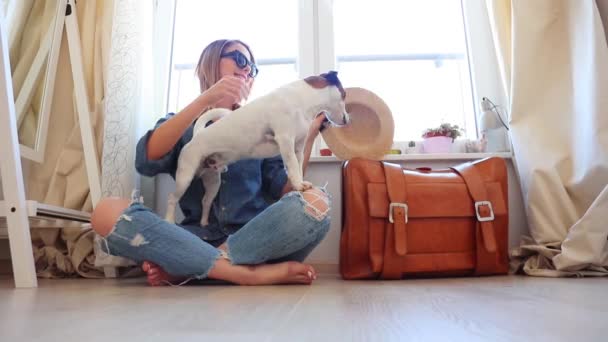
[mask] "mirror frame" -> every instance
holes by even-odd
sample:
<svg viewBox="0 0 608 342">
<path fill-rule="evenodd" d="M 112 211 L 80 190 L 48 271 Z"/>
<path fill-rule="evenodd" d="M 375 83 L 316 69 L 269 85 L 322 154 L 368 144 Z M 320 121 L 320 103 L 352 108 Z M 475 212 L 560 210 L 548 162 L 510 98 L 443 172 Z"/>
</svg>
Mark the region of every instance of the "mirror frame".
<svg viewBox="0 0 608 342">
<path fill-rule="evenodd" d="M 44 161 L 50 114 L 53 102 L 53 98 L 56 74 L 66 12 L 67 0 L 57 0 L 57 5 L 54 24 L 46 33 L 43 45 L 48 46 L 48 51 L 42 51 L 43 46 L 39 51 L 27 76 L 20 92 L 16 97 L 15 104 L 17 117 L 15 122 L 20 122 L 19 117 L 31 99 L 36 83 L 35 82 L 46 57 L 47 63 L 47 69 L 44 76 L 44 87 L 41 107 L 37 122 L 37 128 L 34 147 L 27 146 L 20 143 L 20 152 L 22 157 L 41 164 Z"/>
</svg>

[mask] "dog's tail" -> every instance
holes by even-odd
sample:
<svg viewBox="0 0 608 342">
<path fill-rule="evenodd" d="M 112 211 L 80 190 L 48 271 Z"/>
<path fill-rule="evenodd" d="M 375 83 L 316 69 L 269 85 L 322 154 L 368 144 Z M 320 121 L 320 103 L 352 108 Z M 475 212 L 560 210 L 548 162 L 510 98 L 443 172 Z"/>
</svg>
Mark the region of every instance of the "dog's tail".
<svg viewBox="0 0 608 342">
<path fill-rule="evenodd" d="M 206 127 L 211 124 L 211 123 L 220 119 L 232 111 L 224 108 L 215 108 L 207 111 L 198 118 L 195 125 L 195 131 L 202 128 Z"/>
</svg>

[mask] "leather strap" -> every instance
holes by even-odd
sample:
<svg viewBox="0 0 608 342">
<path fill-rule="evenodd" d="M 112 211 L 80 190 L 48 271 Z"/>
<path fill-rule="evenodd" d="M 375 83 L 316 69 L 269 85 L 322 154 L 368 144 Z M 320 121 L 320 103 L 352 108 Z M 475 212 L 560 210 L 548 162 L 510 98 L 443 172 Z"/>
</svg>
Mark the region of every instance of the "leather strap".
<svg viewBox="0 0 608 342">
<path fill-rule="evenodd" d="M 476 274 L 492 273 L 498 261 L 497 246 L 493 223 L 493 220 L 481 221 L 478 220 L 476 229 L 477 243 L 477 261 Z M 485 185 L 479 172 L 475 166 L 471 163 L 464 163 L 450 168 L 458 173 L 464 180 L 467 186 L 470 195 L 475 203 L 478 203 L 479 207 L 476 206 L 475 211 L 482 218 L 489 218 L 493 213 L 489 206 L 482 202 L 490 203 Z"/>
<path fill-rule="evenodd" d="M 392 223 L 395 234 L 395 244 L 394 242 L 395 251 L 398 255 L 403 256 L 407 253 L 406 226 L 407 216 L 406 208 L 403 205 L 407 206 L 407 195 L 405 177 L 400 165 L 385 163 L 384 166 L 387 188 L 390 202 L 393 207 L 389 207 L 389 216 L 392 209 L 393 223 Z"/>
<path fill-rule="evenodd" d="M 402 274 L 397 256 L 404 256 L 407 252 L 407 236 L 406 231 L 407 209 L 407 194 L 405 177 L 400 165 L 388 163 L 383 163 L 387 189 L 390 204 L 389 211 L 389 218 L 392 210 L 393 223 L 387 222 L 385 249 L 385 256 L 383 264 L 382 278 L 387 279 L 400 279 Z"/>
</svg>

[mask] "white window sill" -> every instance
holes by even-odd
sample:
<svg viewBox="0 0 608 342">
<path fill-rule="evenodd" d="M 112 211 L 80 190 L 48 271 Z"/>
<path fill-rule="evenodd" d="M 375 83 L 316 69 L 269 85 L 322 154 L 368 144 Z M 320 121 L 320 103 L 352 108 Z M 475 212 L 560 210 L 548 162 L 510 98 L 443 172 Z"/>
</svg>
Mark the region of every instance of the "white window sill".
<svg viewBox="0 0 608 342">
<path fill-rule="evenodd" d="M 432 160 L 473 160 L 491 157 L 499 157 L 508 159 L 512 158 L 512 152 L 497 152 L 495 153 L 457 153 L 415 154 L 385 155 L 384 161 L 396 161 L 419 160 L 423 161 Z M 334 156 L 311 156 L 309 162 L 310 163 L 335 162 L 343 162 L 343 161 Z"/>
</svg>

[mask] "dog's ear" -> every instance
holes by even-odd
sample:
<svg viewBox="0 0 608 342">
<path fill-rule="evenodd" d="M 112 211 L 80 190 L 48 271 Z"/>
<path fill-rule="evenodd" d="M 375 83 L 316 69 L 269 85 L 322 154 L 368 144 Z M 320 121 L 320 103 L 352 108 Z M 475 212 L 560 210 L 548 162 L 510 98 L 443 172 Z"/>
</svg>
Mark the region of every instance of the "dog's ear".
<svg viewBox="0 0 608 342">
<path fill-rule="evenodd" d="M 327 73 L 321 74 L 321 77 L 325 78 L 331 86 L 332 85 L 339 85 L 340 83 L 340 82 L 337 76 L 337 71 L 333 71 L 333 70 Z"/>
<path fill-rule="evenodd" d="M 341 96 L 343 100 L 345 99 L 346 95 L 345 91 L 339 79 L 338 80 L 337 71 L 332 70 L 327 73 L 321 75 L 327 82 L 329 85 L 336 86 L 340 92 Z"/>
</svg>

